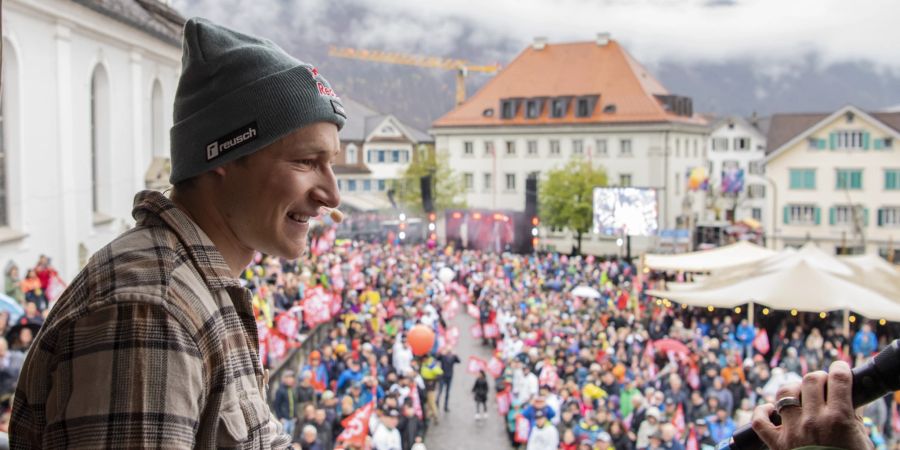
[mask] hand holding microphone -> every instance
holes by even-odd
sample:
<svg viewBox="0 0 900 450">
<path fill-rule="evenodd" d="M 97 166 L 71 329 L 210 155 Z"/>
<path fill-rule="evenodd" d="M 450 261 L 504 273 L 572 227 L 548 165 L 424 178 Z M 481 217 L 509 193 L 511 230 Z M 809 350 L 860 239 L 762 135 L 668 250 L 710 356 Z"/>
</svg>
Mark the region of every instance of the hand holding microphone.
<svg viewBox="0 0 900 450">
<path fill-rule="evenodd" d="M 900 340 L 895 340 L 871 360 L 851 370 L 846 363 L 839 361 L 832 364 L 827 374 L 821 371 L 809 373 L 803 379 L 802 383 L 785 386 L 778 391 L 776 405 L 769 404 L 758 406 L 754 411 L 751 424 L 737 429 L 731 439 L 721 442 L 717 447 L 721 450 L 759 450 L 767 447 L 773 450 L 793 449 L 808 445 L 822 445 L 854 450 L 869 449 L 873 447 L 861 418 L 856 414 L 855 409 L 877 400 L 890 392 L 900 389 Z"/>
<path fill-rule="evenodd" d="M 772 450 L 793 449 L 810 445 L 824 445 L 851 450 L 867 450 L 873 448 L 861 419 L 856 415 L 851 398 L 853 378 L 849 365 L 841 360 L 832 363 L 827 374 L 821 370 L 807 374 L 801 383 L 784 386 L 778 390 L 776 405 L 769 404 L 761 405 L 754 410 L 752 421 L 752 428 L 766 445 Z M 777 412 L 781 419 L 781 425 L 777 426 L 769 419 L 773 412 Z"/>
</svg>

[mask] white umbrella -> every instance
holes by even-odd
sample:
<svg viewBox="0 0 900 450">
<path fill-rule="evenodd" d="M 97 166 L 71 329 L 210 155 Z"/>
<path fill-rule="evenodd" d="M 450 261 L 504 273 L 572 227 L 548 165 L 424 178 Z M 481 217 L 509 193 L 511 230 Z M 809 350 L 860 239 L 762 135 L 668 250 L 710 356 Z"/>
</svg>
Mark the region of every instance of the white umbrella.
<svg viewBox="0 0 900 450">
<path fill-rule="evenodd" d="M 579 297 L 590 298 L 600 298 L 601 294 L 595 289 L 588 286 L 580 285 L 582 286 L 578 286 L 571 291 L 572 295 Z"/>
</svg>

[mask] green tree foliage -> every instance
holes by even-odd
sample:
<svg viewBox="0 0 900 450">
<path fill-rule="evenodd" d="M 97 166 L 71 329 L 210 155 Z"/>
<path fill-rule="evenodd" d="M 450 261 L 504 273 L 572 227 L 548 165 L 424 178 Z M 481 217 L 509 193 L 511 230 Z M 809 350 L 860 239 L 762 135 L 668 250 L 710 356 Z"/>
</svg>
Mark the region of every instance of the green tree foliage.
<svg viewBox="0 0 900 450">
<path fill-rule="evenodd" d="M 539 215 L 543 226 L 568 229 L 575 234 L 577 243 L 577 252 L 581 254 L 581 243 L 583 234 L 589 232 L 592 225 L 592 192 L 594 187 L 607 185 L 607 175 L 603 168 L 595 167 L 588 160 L 572 160 L 563 167 L 547 172 L 540 185 L 539 206 Z"/>
<path fill-rule="evenodd" d="M 466 207 L 464 192 L 465 186 L 461 175 L 454 172 L 449 165 L 449 154 L 445 152 L 437 152 L 429 148 L 418 150 L 418 155 L 400 176 L 396 194 L 399 202 L 409 212 L 420 213 L 424 212 L 422 203 L 420 185 L 420 178 L 429 174 L 433 175 L 433 187 L 432 194 L 435 208 L 438 212 L 448 209 Z"/>
</svg>

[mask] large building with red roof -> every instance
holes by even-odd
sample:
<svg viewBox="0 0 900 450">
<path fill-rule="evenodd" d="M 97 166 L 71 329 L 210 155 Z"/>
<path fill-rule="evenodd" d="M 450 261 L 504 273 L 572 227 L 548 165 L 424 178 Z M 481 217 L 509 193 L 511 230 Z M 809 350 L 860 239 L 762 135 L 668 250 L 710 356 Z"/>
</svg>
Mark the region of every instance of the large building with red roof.
<svg viewBox="0 0 900 450">
<path fill-rule="evenodd" d="M 538 38 L 473 96 L 432 124 L 436 150 L 449 152 L 452 167 L 463 174 L 469 207 L 523 210 L 525 181 L 528 175 L 564 165 L 572 158 L 586 158 L 606 170 L 610 185 L 649 187 L 658 190 L 660 230 L 683 227 L 695 223 L 703 207 L 702 193 L 686 191 L 686 173 L 693 168 L 706 166 L 705 158 L 708 127 L 705 119 L 693 111 L 692 100 L 688 97 L 672 94 L 616 41 L 601 33 L 594 41 L 554 44 Z M 594 237 L 585 242 L 585 251 L 610 250 L 596 247 L 615 241 Z"/>
</svg>

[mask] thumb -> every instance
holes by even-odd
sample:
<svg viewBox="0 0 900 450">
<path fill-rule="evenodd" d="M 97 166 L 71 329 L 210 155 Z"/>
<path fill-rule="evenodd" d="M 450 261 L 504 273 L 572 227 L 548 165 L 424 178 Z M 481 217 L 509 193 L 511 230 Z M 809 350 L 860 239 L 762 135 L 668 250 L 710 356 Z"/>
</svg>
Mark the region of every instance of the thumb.
<svg viewBox="0 0 900 450">
<path fill-rule="evenodd" d="M 775 411 L 775 405 L 768 403 L 756 407 L 752 415 L 751 422 L 751 427 L 770 449 L 777 449 L 778 435 L 778 429 L 772 422 L 770 418 L 771 414 Z"/>
</svg>

